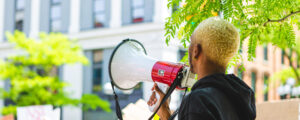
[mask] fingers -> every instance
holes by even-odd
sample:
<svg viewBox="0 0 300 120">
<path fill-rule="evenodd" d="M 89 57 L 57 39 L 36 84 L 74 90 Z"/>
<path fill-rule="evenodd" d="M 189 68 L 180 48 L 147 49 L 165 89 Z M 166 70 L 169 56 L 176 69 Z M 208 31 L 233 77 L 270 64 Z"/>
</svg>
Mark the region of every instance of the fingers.
<svg viewBox="0 0 300 120">
<path fill-rule="evenodd" d="M 161 96 L 159 97 L 163 97 L 165 95 L 160 89 L 156 83 L 154 85 L 154 90 Z"/>
<path fill-rule="evenodd" d="M 151 90 L 154 91 L 155 90 L 155 86 L 158 86 L 157 83 L 154 83 L 154 84 Z"/>
<path fill-rule="evenodd" d="M 157 83 L 155 83 L 151 90 L 153 91 L 152 94 L 149 99 L 147 103 L 150 107 L 151 106 L 155 104 L 156 104 L 157 101 L 158 103 L 158 98 L 156 98 L 156 94 L 158 94 L 160 97 L 160 101 L 165 95 L 162 91 L 158 86 Z"/>
<path fill-rule="evenodd" d="M 154 105 L 157 101 L 156 94 L 157 93 L 153 92 L 148 101 L 147 104 L 150 106 Z"/>
</svg>

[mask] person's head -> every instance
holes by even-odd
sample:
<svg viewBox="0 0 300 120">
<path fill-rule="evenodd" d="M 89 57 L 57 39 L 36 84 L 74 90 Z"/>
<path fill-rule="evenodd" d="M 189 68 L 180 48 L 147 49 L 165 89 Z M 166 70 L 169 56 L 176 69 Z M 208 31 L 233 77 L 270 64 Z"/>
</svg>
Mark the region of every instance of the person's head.
<svg viewBox="0 0 300 120">
<path fill-rule="evenodd" d="M 233 25 L 226 21 L 218 17 L 211 17 L 201 22 L 198 26 L 193 33 L 191 37 L 191 43 L 189 47 L 189 60 L 192 72 L 198 74 L 204 72 L 205 69 L 216 70 L 219 72 L 225 72 L 226 67 L 230 60 L 236 53 L 239 47 L 240 40 L 239 39 L 239 34 L 237 30 Z"/>
</svg>

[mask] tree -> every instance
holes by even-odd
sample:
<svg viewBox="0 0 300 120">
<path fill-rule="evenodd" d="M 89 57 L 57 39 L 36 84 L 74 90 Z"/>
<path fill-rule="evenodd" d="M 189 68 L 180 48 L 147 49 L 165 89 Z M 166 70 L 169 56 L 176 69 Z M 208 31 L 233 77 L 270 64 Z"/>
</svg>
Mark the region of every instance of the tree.
<svg viewBox="0 0 300 120">
<path fill-rule="evenodd" d="M 247 0 L 185 0 L 184 4 L 180 7 L 177 7 L 184 0 L 168 0 L 168 8 L 172 8 L 176 7 L 176 10 L 172 15 L 173 16 L 167 18 L 167 22 L 165 24 L 165 29 L 166 43 L 168 44 L 171 39 L 179 39 L 185 48 L 186 44 L 191 41 L 189 38 L 194 30 L 200 22 L 209 17 L 215 16 L 219 16 L 230 22 L 236 26 L 239 30 L 240 34 L 240 45 L 242 46 L 245 40 L 249 38 L 248 45 L 248 60 L 253 60 L 255 57 L 255 51 L 258 44 L 270 43 L 283 49 L 289 48 L 295 45 L 295 34 L 293 28 L 297 26 L 300 30 L 300 20 L 299 22 L 300 14 L 300 0 L 251 0 L 253 1 Z M 239 57 L 238 55 L 234 59 L 236 62 Z"/>
<path fill-rule="evenodd" d="M 68 84 L 64 82 L 58 77 L 57 72 L 58 68 L 63 65 L 77 63 L 88 64 L 87 60 L 83 54 L 81 48 L 76 44 L 74 40 L 69 40 L 65 35 L 58 33 L 49 33 L 51 34 L 40 33 L 38 40 L 26 37 L 24 33 L 15 30 L 14 36 L 10 33 L 6 33 L 9 42 L 15 45 L 16 50 L 20 53 L 14 56 L 10 56 L 4 61 L 0 61 L 0 76 L 2 80 L 6 80 L 10 82 L 10 90 L 1 89 L 1 98 L 9 100 L 13 103 L 12 104 L 3 108 L 1 113 L 5 115 L 7 114 L 16 113 L 16 107 L 32 105 L 41 105 L 50 104 L 56 107 L 67 105 L 80 106 L 83 110 L 101 108 L 105 111 L 110 112 L 110 106 L 109 102 L 102 100 L 97 95 L 85 94 L 79 99 L 70 98 L 69 95 L 64 89 Z"/>
<path fill-rule="evenodd" d="M 299 68 L 300 62 L 300 37 L 298 37 L 298 38 L 296 41 L 296 45 L 290 48 L 288 48 L 284 49 L 284 57 L 287 58 L 289 67 L 284 69 L 280 71 L 275 73 L 271 78 L 272 81 L 280 80 L 281 84 L 283 85 L 287 84 L 287 80 L 291 78 L 295 80 L 295 84 L 292 86 L 290 86 L 294 88 L 292 89 L 299 88 L 300 84 L 300 66 Z M 286 94 L 290 94 L 290 96 L 291 97 L 300 97 L 299 92 L 298 90 L 294 91 L 293 90 L 288 93 L 281 93 L 283 98 L 287 97 L 286 96 Z M 289 93 L 293 93 L 291 94 Z M 297 64 L 294 64 L 295 63 Z"/>
<path fill-rule="evenodd" d="M 190 36 L 201 21 L 213 16 L 219 16 L 230 22 L 239 29 L 240 37 L 240 49 L 243 45 L 245 40 L 248 40 L 248 60 L 251 61 L 256 57 L 256 46 L 270 43 L 285 51 L 285 56 L 289 59 L 290 71 L 297 80 L 300 81 L 299 72 L 297 72 L 297 68 L 291 64 L 293 61 L 300 62 L 299 56 L 297 59 L 292 57 L 292 53 L 295 52 L 299 55 L 300 46 L 295 44 L 295 38 L 296 38 L 294 29 L 300 29 L 300 0 L 251 0 L 253 1 L 247 0 L 185 0 L 183 4 L 183 0 L 168 0 L 168 8 L 176 8 L 172 15 L 166 19 L 165 28 L 166 45 L 173 39 L 178 39 L 185 48 L 190 41 Z M 229 64 L 228 67 L 229 68 L 238 64 L 243 64 L 240 52 L 236 55 Z M 182 61 L 188 62 L 188 55 L 186 54 Z M 244 70 L 243 65 L 238 68 Z M 182 5 L 178 7 L 181 3 Z"/>
</svg>

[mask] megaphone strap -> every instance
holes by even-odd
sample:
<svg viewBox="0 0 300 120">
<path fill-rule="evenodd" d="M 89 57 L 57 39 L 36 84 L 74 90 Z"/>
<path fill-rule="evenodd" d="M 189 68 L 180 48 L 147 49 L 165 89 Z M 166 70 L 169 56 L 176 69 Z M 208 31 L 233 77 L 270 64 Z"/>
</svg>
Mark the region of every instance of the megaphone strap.
<svg viewBox="0 0 300 120">
<path fill-rule="evenodd" d="M 116 113 L 119 120 L 123 120 L 121 109 L 119 104 L 118 97 L 116 93 L 114 88 L 114 84 L 111 82 L 112 89 L 114 94 L 115 102 L 116 107 L 115 105 L 116 109 Z"/>
</svg>

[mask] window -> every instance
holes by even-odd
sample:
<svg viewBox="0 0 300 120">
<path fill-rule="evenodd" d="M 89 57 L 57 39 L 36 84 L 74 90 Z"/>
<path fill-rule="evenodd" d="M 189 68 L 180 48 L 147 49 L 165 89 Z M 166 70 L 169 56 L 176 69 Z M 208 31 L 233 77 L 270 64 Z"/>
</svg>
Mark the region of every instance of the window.
<svg viewBox="0 0 300 120">
<path fill-rule="evenodd" d="M 131 4 L 132 6 L 131 5 L 132 9 L 132 23 L 139 23 L 144 21 L 145 13 L 144 1 L 145 2 L 144 0 L 132 0 Z"/>
<path fill-rule="evenodd" d="M 269 76 L 268 75 L 264 75 L 264 101 L 268 101 L 268 94 L 269 90 L 268 92 L 269 88 Z"/>
<path fill-rule="evenodd" d="M 282 50 L 281 57 L 281 63 L 284 64 L 284 58 L 285 52 L 286 51 Z"/>
<path fill-rule="evenodd" d="M 105 12 L 105 0 L 94 0 L 93 10 L 94 20 L 93 24 L 94 28 L 99 28 L 104 27 L 105 19 L 106 19 Z"/>
<path fill-rule="evenodd" d="M 268 61 L 268 46 L 266 45 L 263 47 L 264 51 L 264 60 L 267 61 Z"/>
<path fill-rule="evenodd" d="M 61 30 L 61 25 L 62 27 L 61 22 L 61 0 L 51 0 L 50 13 L 50 31 L 55 32 L 60 32 Z"/>
<path fill-rule="evenodd" d="M 255 72 L 251 72 L 251 86 L 254 92 L 255 92 L 256 84 L 256 73 Z"/>
<path fill-rule="evenodd" d="M 240 66 L 237 71 L 238 76 L 242 81 L 243 79 L 243 73 L 242 68 L 239 68 L 242 66 Z"/>
<path fill-rule="evenodd" d="M 187 51 L 188 50 L 180 49 L 178 52 L 178 61 L 181 61 L 185 55 Z"/>
<path fill-rule="evenodd" d="M 16 0 L 15 7 L 15 29 L 21 31 L 23 31 L 24 21 L 25 15 L 24 17 L 25 11 L 25 0 Z"/>
<path fill-rule="evenodd" d="M 93 69 L 92 90 L 93 93 L 96 93 L 101 91 L 102 87 L 101 88 L 102 74 L 103 69 L 102 66 L 103 68 L 102 51 L 94 51 L 93 56 Z"/>
</svg>

